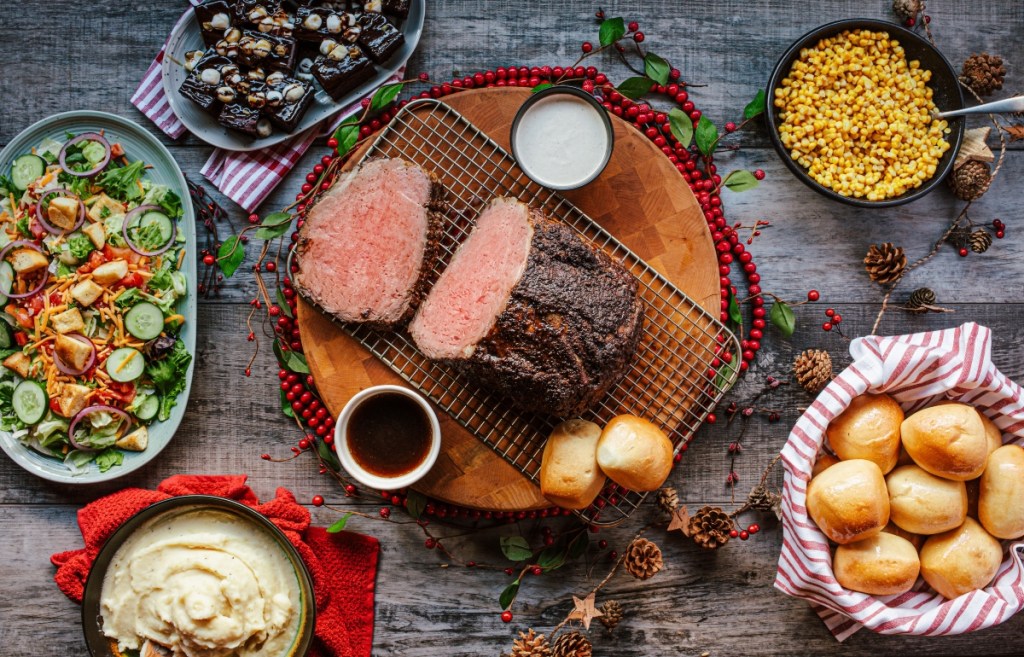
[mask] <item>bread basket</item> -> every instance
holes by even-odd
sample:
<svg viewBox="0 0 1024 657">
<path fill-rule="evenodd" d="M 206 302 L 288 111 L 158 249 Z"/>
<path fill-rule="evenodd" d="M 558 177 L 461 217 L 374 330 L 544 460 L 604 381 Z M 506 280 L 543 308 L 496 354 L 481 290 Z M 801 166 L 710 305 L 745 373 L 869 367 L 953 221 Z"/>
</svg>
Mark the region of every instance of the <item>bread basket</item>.
<svg viewBox="0 0 1024 657">
<path fill-rule="evenodd" d="M 806 491 L 814 462 L 823 445 L 825 428 L 856 396 L 866 392 L 885 392 L 897 400 L 908 414 L 947 398 L 974 405 L 1002 430 L 1004 443 L 1024 444 L 1024 390 L 997 370 L 991 359 L 991 330 L 970 322 L 954 329 L 890 337 L 870 336 L 854 340 L 849 348 L 854 362 L 840 373 L 818 396 L 795 425 L 782 452 L 785 474 L 782 504 L 784 538 L 775 585 L 783 593 L 808 600 L 836 638 L 842 641 L 864 626 L 878 633 L 935 636 L 962 634 L 1001 624 L 1024 607 L 1024 564 L 1021 553 L 1024 541 L 1003 541 L 1004 560 L 989 587 L 947 601 L 920 579 L 911 591 L 901 595 L 873 596 L 844 589 L 834 578 L 829 541 L 806 514 Z"/>
</svg>

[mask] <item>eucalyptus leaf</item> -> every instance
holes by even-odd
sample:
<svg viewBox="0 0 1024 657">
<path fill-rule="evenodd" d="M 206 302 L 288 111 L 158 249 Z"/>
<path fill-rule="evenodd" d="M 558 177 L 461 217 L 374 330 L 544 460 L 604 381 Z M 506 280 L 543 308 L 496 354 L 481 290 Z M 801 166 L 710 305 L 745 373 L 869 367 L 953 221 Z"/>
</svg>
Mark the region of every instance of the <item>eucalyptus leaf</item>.
<svg viewBox="0 0 1024 657">
<path fill-rule="evenodd" d="M 237 270 L 245 259 L 245 247 L 244 243 L 240 242 L 238 236 L 233 235 L 226 239 L 218 250 L 217 264 L 225 277 L 230 278 Z"/>
<path fill-rule="evenodd" d="M 728 386 L 736 370 L 736 364 L 740 356 L 734 353 L 732 359 L 727 362 L 723 361 L 722 365 L 719 369 L 714 384 L 717 389 L 724 391 L 725 387 Z"/>
<path fill-rule="evenodd" d="M 737 326 L 742 327 L 742 316 L 740 307 L 730 286 L 728 293 L 728 309 L 727 309 L 729 320 Z"/>
<path fill-rule="evenodd" d="M 617 91 L 622 95 L 631 99 L 636 99 L 648 93 L 653 83 L 651 79 L 644 76 L 629 77 L 617 86 Z"/>
<path fill-rule="evenodd" d="M 626 28 L 624 20 L 621 16 L 604 20 L 601 24 L 599 30 L 599 41 L 602 47 L 610 45 L 623 37 L 626 32 Z"/>
<path fill-rule="evenodd" d="M 291 224 L 292 216 L 289 212 L 278 211 L 280 212 L 275 212 L 268 215 L 260 222 L 260 227 L 275 227 L 284 224 Z"/>
<path fill-rule="evenodd" d="M 538 557 L 537 563 L 543 570 L 548 571 L 557 569 L 564 565 L 567 555 L 567 546 L 556 544 L 543 550 Z"/>
<path fill-rule="evenodd" d="M 661 85 L 667 85 L 670 71 L 670 66 L 667 61 L 652 52 L 648 52 L 644 58 L 645 73 L 647 77 Z"/>
<path fill-rule="evenodd" d="M 256 232 L 256 237 L 267 241 L 275 239 L 281 236 L 289 231 L 291 226 L 289 222 L 266 227 L 260 227 Z"/>
<path fill-rule="evenodd" d="M 688 148 L 693 138 L 694 131 L 692 121 L 688 115 L 678 108 L 673 108 L 668 113 L 670 128 L 673 135 L 679 142 L 683 148 Z"/>
<path fill-rule="evenodd" d="M 340 471 L 340 462 L 337 456 L 330 446 L 326 444 L 323 440 L 316 440 L 315 443 L 318 454 L 321 460 L 329 467 L 336 472 Z"/>
<path fill-rule="evenodd" d="M 282 413 L 289 418 L 295 418 L 293 407 L 292 409 L 291 402 L 287 402 L 286 395 L 287 393 L 283 390 L 279 390 L 279 395 Z"/>
<path fill-rule="evenodd" d="M 531 93 L 536 93 L 555 86 L 551 83 L 544 82 L 546 83 L 541 83 L 535 86 L 531 89 Z"/>
<path fill-rule="evenodd" d="M 790 306 L 781 300 L 776 300 L 769 313 L 769 319 L 780 331 L 784 337 L 788 338 L 792 336 L 795 330 L 796 325 L 795 316 Z"/>
<path fill-rule="evenodd" d="M 520 586 L 520 580 L 517 579 L 505 588 L 500 595 L 499 599 L 499 603 L 502 610 L 508 609 L 514 602 Z"/>
<path fill-rule="evenodd" d="M 696 129 L 696 143 L 701 153 L 706 156 L 711 154 L 718 138 L 718 131 L 715 125 L 708 119 L 704 116 L 701 116 Z"/>
<path fill-rule="evenodd" d="M 275 340 L 273 346 L 274 352 L 281 366 L 286 369 L 294 373 L 303 374 L 309 374 L 310 372 L 307 361 L 303 355 L 295 351 L 287 351 L 282 348 L 279 340 Z"/>
<path fill-rule="evenodd" d="M 405 84 L 401 82 L 386 84 L 377 89 L 371 100 L 370 107 L 370 112 L 375 113 L 382 110 L 395 100 L 402 90 Z"/>
<path fill-rule="evenodd" d="M 289 318 L 294 318 L 292 311 L 287 299 L 284 295 L 282 289 L 278 287 L 276 294 L 276 299 L 282 313 Z"/>
<path fill-rule="evenodd" d="M 751 119 L 765 112 L 766 108 L 766 98 L 764 89 L 759 89 L 752 100 L 745 106 L 743 113 L 744 119 Z"/>
<path fill-rule="evenodd" d="M 338 157 L 342 157 L 346 155 L 358 141 L 360 130 L 357 120 L 349 120 L 339 126 L 335 132 L 334 137 L 338 143 L 337 148 Z"/>
<path fill-rule="evenodd" d="M 422 515 L 427 503 L 427 498 L 420 493 L 412 489 L 408 489 L 406 495 L 405 508 L 411 517 L 418 520 Z"/>
<path fill-rule="evenodd" d="M 755 188 L 759 185 L 759 182 L 752 173 L 746 170 L 733 170 L 726 178 L 723 183 L 724 186 L 734 192 L 740 192 Z"/>
<path fill-rule="evenodd" d="M 332 534 L 339 533 L 344 530 L 349 519 L 353 515 L 352 512 L 348 512 L 342 516 L 342 517 L 327 528 L 325 532 Z"/>
<path fill-rule="evenodd" d="M 533 552 L 525 538 L 518 536 L 505 536 L 500 539 L 501 550 L 506 558 L 512 561 L 517 562 L 528 560 L 532 558 Z"/>
</svg>

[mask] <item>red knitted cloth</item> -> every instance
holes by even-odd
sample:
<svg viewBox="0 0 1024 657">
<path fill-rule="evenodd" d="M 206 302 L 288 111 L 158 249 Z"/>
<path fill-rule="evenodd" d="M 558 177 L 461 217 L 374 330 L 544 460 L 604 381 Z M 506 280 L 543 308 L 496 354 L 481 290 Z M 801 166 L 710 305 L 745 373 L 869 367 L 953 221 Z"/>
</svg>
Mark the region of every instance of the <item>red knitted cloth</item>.
<svg viewBox="0 0 1024 657">
<path fill-rule="evenodd" d="M 62 592 L 77 603 L 81 603 L 85 582 L 94 559 L 105 541 L 119 526 L 137 512 L 156 502 L 175 496 L 194 494 L 215 495 L 235 500 L 253 508 L 269 519 L 282 530 L 299 552 L 311 573 L 317 605 L 316 641 L 308 657 L 369 657 L 372 649 L 374 609 L 374 588 L 379 548 L 378 540 L 364 535 L 346 532 L 328 534 L 324 529 L 310 526 L 310 514 L 287 489 L 279 488 L 274 499 L 262 505 L 247 484 L 245 475 L 223 476 L 195 476 L 177 475 L 164 480 L 155 491 L 140 489 L 126 489 L 88 504 L 77 513 L 86 548 L 51 555 L 51 561 L 58 569 L 54 579 Z"/>
</svg>

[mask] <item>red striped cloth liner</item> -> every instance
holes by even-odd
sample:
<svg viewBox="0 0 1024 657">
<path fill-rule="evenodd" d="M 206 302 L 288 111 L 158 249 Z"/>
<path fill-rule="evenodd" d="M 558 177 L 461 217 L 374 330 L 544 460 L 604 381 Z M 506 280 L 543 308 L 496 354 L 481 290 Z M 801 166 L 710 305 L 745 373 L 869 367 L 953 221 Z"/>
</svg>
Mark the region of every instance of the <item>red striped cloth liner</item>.
<svg viewBox="0 0 1024 657">
<path fill-rule="evenodd" d="M 257 208 L 298 162 L 318 136 L 330 134 L 345 119 L 362 109 L 361 98 L 327 120 L 284 142 L 258 151 L 239 152 L 216 148 L 200 172 L 224 194 L 248 212 Z M 186 127 L 174 113 L 164 91 L 162 76 L 162 63 L 166 49 L 166 41 L 144 76 L 130 101 L 162 131 L 173 139 L 177 139 L 186 131 Z M 401 80 L 405 69 L 404 63 L 396 74 L 387 80 L 384 84 Z M 182 23 L 191 17 L 191 10 L 186 10 L 172 31 L 176 31 Z M 192 0 L 192 4 L 198 4 L 197 0 Z"/>
<path fill-rule="evenodd" d="M 782 452 L 785 474 L 782 505 L 784 540 L 774 587 L 789 595 L 807 599 L 839 642 L 865 627 L 879 633 L 937 636 L 967 633 L 1000 624 L 1024 607 L 1024 565 L 1020 551 L 1024 542 L 1004 542 L 1005 559 L 989 587 L 947 601 L 920 580 L 910 592 L 895 596 L 873 596 L 844 589 L 834 578 L 829 542 L 808 516 L 805 505 L 807 485 L 814 462 L 823 445 L 825 428 L 858 394 L 887 392 L 909 413 L 947 398 L 975 405 L 1001 428 L 1005 443 L 1024 444 L 1024 390 L 997 370 L 991 359 L 991 330 L 969 322 L 954 329 L 891 337 L 873 336 L 855 339 L 849 348 L 854 361 L 825 388 L 796 424 Z"/>
</svg>

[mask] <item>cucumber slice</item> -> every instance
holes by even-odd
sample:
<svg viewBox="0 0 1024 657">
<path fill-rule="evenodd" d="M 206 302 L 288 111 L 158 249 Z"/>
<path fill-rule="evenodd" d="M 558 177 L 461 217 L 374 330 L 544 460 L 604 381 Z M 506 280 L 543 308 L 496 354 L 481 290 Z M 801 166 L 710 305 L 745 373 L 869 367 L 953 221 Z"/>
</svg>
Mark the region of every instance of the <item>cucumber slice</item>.
<svg viewBox="0 0 1024 657">
<path fill-rule="evenodd" d="M 0 262 L 0 304 L 6 304 L 8 297 L 13 285 L 14 275 L 13 267 L 7 260 Z"/>
<path fill-rule="evenodd" d="M 4 350 L 12 348 L 14 343 L 13 330 L 9 324 L 6 321 L 0 320 L 0 349 Z"/>
<path fill-rule="evenodd" d="M 154 304 L 147 302 L 140 302 L 133 306 L 126 314 L 124 318 L 124 326 L 130 334 L 141 340 L 150 340 L 159 336 L 164 327 L 164 316 L 162 311 Z"/>
<path fill-rule="evenodd" d="M 173 225 L 171 219 L 163 213 L 155 210 L 151 210 L 142 215 L 139 219 L 137 225 L 140 230 L 144 230 L 154 226 L 158 230 L 161 240 L 165 243 L 171 238 L 173 230 Z"/>
<path fill-rule="evenodd" d="M 121 383 L 133 381 L 142 375 L 145 365 L 144 355 L 136 349 L 128 347 L 124 347 L 111 352 L 106 361 L 106 371 L 113 380 Z"/>
<path fill-rule="evenodd" d="M 15 387 L 12 396 L 12 405 L 16 415 L 24 423 L 28 425 L 34 425 L 42 420 L 49 408 L 49 398 L 43 385 L 35 380 L 24 380 Z"/>
<path fill-rule="evenodd" d="M 20 156 L 14 160 L 11 166 L 11 183 L 20 191 L 25 191 L 30 184 L 44 175 L 46 167 L 46 162 L 42 157 L 32 154 L 26 154 Z"/>
<path fill-rule="evenodd" d="M 152 419 L 156 416 L 159 409 L 159 397 L 155 394 L 147 397 L 140 406 L 139 405 L 135 412 L 135 416 L 142 421 L 147 421 Z"/>
</svg>

